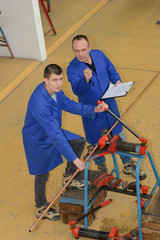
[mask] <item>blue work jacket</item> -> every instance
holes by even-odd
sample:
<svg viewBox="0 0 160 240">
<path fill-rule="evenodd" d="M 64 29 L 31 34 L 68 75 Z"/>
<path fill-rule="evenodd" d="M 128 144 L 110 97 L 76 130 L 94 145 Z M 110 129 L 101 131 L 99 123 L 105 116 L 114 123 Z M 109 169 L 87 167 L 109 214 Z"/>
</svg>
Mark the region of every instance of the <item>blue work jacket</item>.
<svg viewBox="0 0 160 240">
<path fill-rule="evenodd" d="M 78 99 L 80 103 L 95 105 L 96 107 L 98 99 L 99 101 L 103 94 L 109 86 L 111 81 L 114 85 L 118 80 L 122 81 L 114 66 L 101 50 L 91 50 L 90 55 L 93 61 L 95 66 L 96 72 L 92 71 L 92 77 L 88 84 L 84 76 L 83 71 L 86 67 L 89 68 L 87 64 L 79 61 L 76 57 L 72 60 L 67 69 L 68 80 L 71 84 L 74 94 L 78 96 Z M 116 121 L 108 112 L 104 112 L 97 115 L 96 119 L 89 119 L 84 116 L 82 118 L 84 129 L 87 141 L 92 144 L 97 143 L 101 135 L 101 128 L 107 128 L 108 130 L 113 126 Z M 109 106 L 109 108 L 113 113 L 119 117 L 119 113 L 117 104 L 114 98 L 105 100 L 105 101 Z M 112 135 L 116 135 L 120 133 L 123 128 L 119 122 L 112 131 Z"/>
<path fill-rule="evenodd" d="M 94 111 L 96 107 L 77 103 L 65 96 L 62 90 L 56 94 L 55 92 L 57 102 L 52 98 L 46 89 L 43 83 L 40 83 L 36 88 L 32 94 L 28 103 L 24 126 L 22 130 L 24 147 L 26 155 L 29 170 L 30 174 L 37 175 L 43 174 L 48 172 L 56 167 L 63 162 L 61 154 L 65 157 L 68 162 L 75 160 L 77 156 L 70 145 L 68 141 L 74 139 L 81 137 L 68 131 L 61 129 L 62 121 L 62 110 L 75 114 L 84 115 L 88 117 L 95 117 Z"/>
</svg>

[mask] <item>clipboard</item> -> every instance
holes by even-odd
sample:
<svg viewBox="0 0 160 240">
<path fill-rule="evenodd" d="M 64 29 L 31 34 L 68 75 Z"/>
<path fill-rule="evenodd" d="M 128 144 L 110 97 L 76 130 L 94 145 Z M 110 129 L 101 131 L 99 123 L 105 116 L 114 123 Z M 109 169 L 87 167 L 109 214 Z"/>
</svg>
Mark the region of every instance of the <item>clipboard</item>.
<svg viewBox="0 0 160 240">
<path fill-rule="evenodd" d="M 129 91 L 131 87 L 132 87 L 135 82 L 136 81 L 132 81 L 132 82 L 121 83 L 115 87 L 114 84 L 110 84 L 108 88 L 103 94 L 101 98 L 101 100 L 103 100 L 111 98 L 121 97 L 126 96 L 126 95 Z"/>
</svg>

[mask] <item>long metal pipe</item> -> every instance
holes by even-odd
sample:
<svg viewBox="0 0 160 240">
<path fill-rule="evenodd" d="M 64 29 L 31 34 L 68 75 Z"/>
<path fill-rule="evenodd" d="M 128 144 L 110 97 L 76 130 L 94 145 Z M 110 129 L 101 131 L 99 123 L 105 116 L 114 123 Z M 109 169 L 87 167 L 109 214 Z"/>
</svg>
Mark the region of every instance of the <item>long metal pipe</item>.
<svg viewBox="0 0 160 240">
<path fill-rule="evenodd" d="M 54 198 L 43 213 L 37 220 L 29 230 L 29 232 L 33 232 L 32 231 L 44 216 L 51 207 L 53 204 L 63 192 L 67 187 L 70 183 L 80 170 L 78 168 L 76 171 L 65 185 L 60 191 Z M 159 71 L 155 76 L 147 85 L 142 91 L 136 98 L 123 113 L 121 116 L 121 117 L 125 115 L 134 104 L 140 97 L 151 84 L 157 77 L 160 73 Z M 84 162 L 88 162 L 87 161 L 92 155 L 98 147 L 98 144 L 97 144 L 87 157 Z M 108 135 L 118 123 L 120 121 L 117 121 L 110 129 L 107 133 L 106 135 Z"/>
</svg>

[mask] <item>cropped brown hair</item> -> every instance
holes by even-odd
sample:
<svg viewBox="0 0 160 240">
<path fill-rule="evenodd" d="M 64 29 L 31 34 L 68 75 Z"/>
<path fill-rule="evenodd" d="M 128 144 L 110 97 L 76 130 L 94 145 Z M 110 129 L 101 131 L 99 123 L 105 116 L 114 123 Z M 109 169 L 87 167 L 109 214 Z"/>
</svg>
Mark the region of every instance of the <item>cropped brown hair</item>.
<svg viewBox="0 0 160 240">
<path fill-rule="evenodd" d="M 47 66 L 46 67 L 44 71 L 44 78 L 50 79 L 49 78 L 52 72 L 53 73 L 57 75 L 61 75 L 59 74 L 63 73 L 63 71 L 60 66 L 59 66 L 55 64 L 51 64 Z"/>
</svg>

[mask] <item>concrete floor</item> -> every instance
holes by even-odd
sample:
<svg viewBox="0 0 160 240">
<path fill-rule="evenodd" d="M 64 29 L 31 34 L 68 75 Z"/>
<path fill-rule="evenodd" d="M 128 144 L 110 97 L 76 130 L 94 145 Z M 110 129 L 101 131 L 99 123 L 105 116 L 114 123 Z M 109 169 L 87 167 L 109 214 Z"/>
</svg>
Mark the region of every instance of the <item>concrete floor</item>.
<svg viewBox="0 0 160 240">
<path fill-rule="evenodd" d="M 48 57 L 46 61 L 42 63 L 29 59 L 13 59 L 0 57 L 0 111 L 1 115 L 0 120 L 0 131 L 1 135 L 0 140 L 0 160 L 1 164 L 0 171 L 1 180 L 0 189 L 0 209 L 1 213 L 0 230 L 0 239 L 5 240 L 26 240 L 30 239 L 39 240 L 43 239 L 52 240 L 66 240 L 73 239 L 68 225 L 62 223 L 61 221 L 53 222 L 46 220 L 41 221 L 35 229 L 30 234 L 28 231 L 36 220 L 34 213 L 34 206 L 33 183 L 34 177 L 29 175 L 25 158 L 22 142 L 21 131 L 23 124 L 28 100 L 35 86 L 43 80 L 43 71 L 46 65 L 50 63 L 57 63 L 66 71 L 68 64 L 73 57 L 71 46 L 71 40 L 74 35 L 82 33 L 89 37 L 92 47 L 100 49 L 109 57 L 116 67 L 124 82 L 131 81 L 135 81 L 134 85 L 126 97 L 118 99 L 119 109 L 122 114 L 160 70 L 160 25 L 156 24 L 156 20 L 160 20 L 160 0 L 101 0 L 80 0 L 62 0 L 60 1 L 51 1 L 52 9 L 50 16 L 57 33 L 56 37 L 49 33 L 45 38 Z M 160 155 L 159 144 L 160 114 L 159 109 L 160 75 L 158 75 L 150 86 L 133 106 L 123 118 L 124 122 L 137 132 L 139 135 L 148 139 L 148 149 L 151 153 L 156 165 L 158 172 L 160 172 L 159 159 Z M 114 202 L 108 206 L 98 211 L 96 218 L 90 227 L 92 229 L 108 231 L 113 227 L 118 227 L 120 233 L 125 233 L 138 225 L 137 220 L 137 213 L 135 201 L 132 197 L 126 197 L 109 193 L 106 198 L 113 198 Z M 65 167 L 66 159 L 65 163 L 58 167 L 56 170 L 52 171 L 47 188 L 47 197 L 50 202 L 54 197 L 62 188 L 61 181 L 62 175 Z M 80 117 L 64 113 L 63 118 L 63 127 L 76 133 L 84 136 L 83 128 Z M 142 183 L 152 187 L 155 181 L 147 156 L 141 166 L 146 170 L 148 177 Z M 73 94 L 65 73 L 63 89 L 68 96 L 76 101 L 77 98 Z M 120 161 L 118 160 L 122 180 L 134 181 L 133 177 L 122 174 L 122 166 Z M 127 140 L 131 142 L 138 142 L 138 140 L 126 130 Z M 42 20 L 45 33 L 48 29 L 48 25 L 42 12 Z M 107 164 L 110 170 L 112 166 L 111 156 L 107 156 Z M 91 163 L 91 169 L 96 167 Z"/>
</svg>

